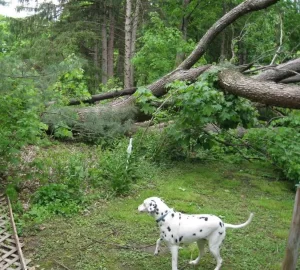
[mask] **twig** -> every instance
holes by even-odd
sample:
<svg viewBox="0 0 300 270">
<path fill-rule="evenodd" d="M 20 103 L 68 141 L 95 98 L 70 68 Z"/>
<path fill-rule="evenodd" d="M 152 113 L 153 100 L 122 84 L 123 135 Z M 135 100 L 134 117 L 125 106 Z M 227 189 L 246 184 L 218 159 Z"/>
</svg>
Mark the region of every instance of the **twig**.
<svg viewBox="0 0 300 270">
<path fill-rule="evenodd" d="M 57 264 L 64 268 L 68 270 L 72 270 L 66 266 L 58 261 L 56 260 L 54 260 Z"/>
<path fill-rule="evenodd" d="M 276 59 L 278 56 L 281 50 L 282 45 L 283 41 L 283 23 L 281 13 L 280 16 L 280 38 L 279 45 L 276 51 L 270 64 L 271 65 L 273 65 L 275 63 Z"/>
<path fill-rule="evenodd" d="M 271 118 L 267 123 L 267 124 L 265 125 L 270 126 L 271 122 L 278 119 L 283 118 L 285 118 L 285 116 L 278 116 Z"/>
<path fill-rule="evenodd" d="M 116 233 L 116 232 L 114 229 L 112 232 L 106 235 L 102 238 L 98 240 L 90 238 L 91 237 L 86 236 L 84 237 L 89 238 L 87 239 L 94 241 L 80 248 L 81 250 L 84 249 L 85 249 L 92 245 L 96 243 L 100 243 L 103 244 L 103 239 L 107 238 L 107 237 L 112 235 Z"/>
<path fill-rule="evenodd" d="M 182 270 L 183 270 L 187 268 L 187 267 L 191 264 L 187 263 L 181 268 L 179 269 Z"/>
</svg>

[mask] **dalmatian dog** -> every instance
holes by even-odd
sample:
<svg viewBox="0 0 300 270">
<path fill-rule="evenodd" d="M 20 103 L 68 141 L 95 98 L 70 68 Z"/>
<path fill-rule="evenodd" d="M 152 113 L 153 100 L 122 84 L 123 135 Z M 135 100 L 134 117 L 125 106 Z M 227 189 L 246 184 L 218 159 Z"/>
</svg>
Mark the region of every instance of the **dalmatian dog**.
<svg viewBox="0 0 300 270">
<path fill-rule="evenodd" d="M 197 242 L 199 253 L 198 257 L 194 260 L 190 261 L 189 264 L 194 265 L 199 264 L 201 258 L 204 254 L 204 245 L 206 241 L 208 242 L 209 250 L 215 258 L 217 262 L 215 270 L 219 270 L 221 268 L 222 260 L 220 253 L 220 247 L 225 237 L 226 228 L 233 228 L 235 229 L 247 226 L 251 221 L 254 215 L 251 213 L 248 220 L 244 224 L 234 225 L 225 223 L 217 216 L 205 214 L 200 214 L 190 215 L 177 212 L 167 206 L 162 199 L 155 197 L 151 197 L 144 200 L 144 201 L 138 208 L 138 212 L 146 212 L 154 217 L 160 229 L 160 238 L 157 240 L 154 255 L 158 254 L 161 241 L 165 241 L 170 249 L 172 256 L 172 270 L 178 270 L 177 266 L 179 245 Z"/>
</svg>

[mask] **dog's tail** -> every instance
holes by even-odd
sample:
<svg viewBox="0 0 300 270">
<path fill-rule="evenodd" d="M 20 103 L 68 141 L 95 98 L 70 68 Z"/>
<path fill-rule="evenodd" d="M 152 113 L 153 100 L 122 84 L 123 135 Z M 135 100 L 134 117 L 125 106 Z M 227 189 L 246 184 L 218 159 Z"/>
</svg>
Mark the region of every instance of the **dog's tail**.
<svg viewBox="0 0 300 270">
<path fill-rule="evenodd" d="M 252 214 L 254 213 L 251 213 L 248 219 L 245 223 L 237 225 L 230 224 L 224 223 L 225 228 L 232 228 L 236 229 L 241 228 L 246 226 L 251 222 L 254 215 Z"/>
</svg>

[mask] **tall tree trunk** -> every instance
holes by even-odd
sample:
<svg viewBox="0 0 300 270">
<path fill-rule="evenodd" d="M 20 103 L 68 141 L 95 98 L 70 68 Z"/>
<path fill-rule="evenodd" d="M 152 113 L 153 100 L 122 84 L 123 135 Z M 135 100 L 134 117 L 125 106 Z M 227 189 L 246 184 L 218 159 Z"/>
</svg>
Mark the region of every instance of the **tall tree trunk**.
<svg viewBox="0 0 300 270">
<path fill-rule="evenodd" d="M 221 40 L 220 57 L 220 62 L 225 61 L 226 57 L 226 35 L 225 31 L 226 30 L 222 31 L 221 36 Z M 223 17 L 226 13 L 226 4 L 225 0 L 223 0 L 222 3 L 222 7 Z"/>
<path fill-rule="evenodd" d="M 133 19 L 132 30 L 131 43 L 131 47 L 130 59 L 131 61 L 135 54 L 136 46 L 137 32 L 138 22 L 140 10 L 140 0 L 137 0 L 134 14 Z M 133 86 L 134 84 L 134 67 L 132 63 L 130 61 L 130 85 Z"/>
<path fill-rule="evenodd" d="M 104 14 L 101 26 L 101 30 L 102 48 L 102 84 L 104 84 L 104 86 L 107 82 L 108 74 L 108 59 L 107 36 L 107 21 L 106 14 Z"/>
<path fill-rule="evenodd" d="M 130 80 L 131 78 L 130 74 L 131 68 L 130 62 L 131 50 L 131 42 L 132 34 L 131 36 L 132 31 L 131 22 L 132 4 L 132 0 L 126 0 L 125 25 L 125 46 L 124 65 L 124 88 L 130 88 L 131 86 Z"/>
<path fill-rule="evenodd" d="M 289 234 L 288 242 L 287 244 L 285 256 L 282 268 L 284 270 L 292 270 L 297 269 L 297 261 L 299 256 L 300 240 L 300 187 L 298 187 L 297 190 L 295 198 L 294 208 L 293 213 L 292 222 Z"/>
<path fill-rule="evenodd" d="M 113 11 L 111 6 L 109 9 L 109 30 L 108 49 L 108 60 L 107 75 L 108 79 L 112 78 L 114 75 L 114 44 L 115 26 L 115 20 Z"/>
<path fill-rule="evenodd" d="M 186 12 L 186 10 L 190 2 L 190 0 L 183 0 L 182 4 L 182 8 L 184 12 L 181 22 L 181 23 L 180 27 L 182 38 L 185 42 L 187 40 L 187 36 L 188 18 Z M 185 56 L 184 52 L 179 52 L 176 54 L 176 58 L 175 63 L 176 67 L 181 63 L 182 63 L 185 57 Z"/>
<path fill-rule="evenodd" d="M 94 57 L 93 57 L 95 72 L 94 89 L 94 90 L 96 93 L 99 87 L 100 80 L 99 73 L 100 69 L 99 64 L 99 45 L 98 47 L 99 42 L 98 39 L 96 39 L 94 47 Z"/>
</svg>

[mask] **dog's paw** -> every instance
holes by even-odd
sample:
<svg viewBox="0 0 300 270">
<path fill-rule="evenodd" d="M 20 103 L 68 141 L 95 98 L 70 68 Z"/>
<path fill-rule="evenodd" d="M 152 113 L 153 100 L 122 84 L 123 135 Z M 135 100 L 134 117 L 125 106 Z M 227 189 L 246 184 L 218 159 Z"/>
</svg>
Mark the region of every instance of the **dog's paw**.
<svg viewBox="0 0 300 270">
<path fill-rule="evenodd" d="M 154 254 L 156 257 L 159 253 L 159 250 L 155 250 Z"/>
</svg>

